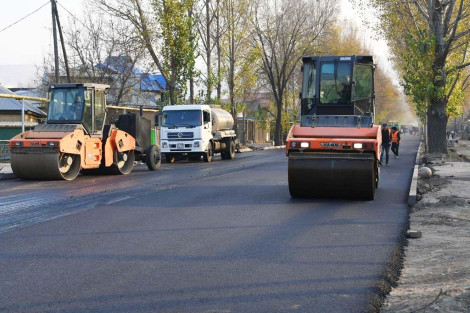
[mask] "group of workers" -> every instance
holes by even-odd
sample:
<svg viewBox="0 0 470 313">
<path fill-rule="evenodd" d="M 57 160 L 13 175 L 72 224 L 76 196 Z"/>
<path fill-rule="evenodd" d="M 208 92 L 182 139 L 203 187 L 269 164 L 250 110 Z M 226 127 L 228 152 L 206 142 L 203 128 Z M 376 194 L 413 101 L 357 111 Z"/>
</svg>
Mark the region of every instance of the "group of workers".
<svg viewBox="0 0 470 313">
<path fill-rule="evenodd" d="M 385 155 L 385 165 L 388 166 L 389 160 L 389 153 L 390 149 L 393 152 L 395 159 L 398 159 L 399 150 L 399 146 L 401 139 L 400 132 L 397 127 L 393 126 L 390 130 L 387 123 L 383 123 L 382 126 L 382 132 L 381 130 L 382 140 L 381 149 L 380 164 L 383 164 L 384 153 Z"/>
</svg>

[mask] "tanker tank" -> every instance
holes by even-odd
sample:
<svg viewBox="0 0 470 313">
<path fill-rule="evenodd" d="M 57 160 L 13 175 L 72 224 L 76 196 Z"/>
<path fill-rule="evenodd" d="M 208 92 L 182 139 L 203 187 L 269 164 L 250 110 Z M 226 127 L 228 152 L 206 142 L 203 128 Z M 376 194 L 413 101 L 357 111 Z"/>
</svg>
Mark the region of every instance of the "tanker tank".
<svg viewBox="0 0 470 313">
<path fill-rule="evenodd" d="M 211 110 L 213 121 L 213 131 L 231 130 L 233 129 L 234 121 L 232 115 L 228 112 L 222 109 L 218 108 L 211 108 Z"/>
</svg>

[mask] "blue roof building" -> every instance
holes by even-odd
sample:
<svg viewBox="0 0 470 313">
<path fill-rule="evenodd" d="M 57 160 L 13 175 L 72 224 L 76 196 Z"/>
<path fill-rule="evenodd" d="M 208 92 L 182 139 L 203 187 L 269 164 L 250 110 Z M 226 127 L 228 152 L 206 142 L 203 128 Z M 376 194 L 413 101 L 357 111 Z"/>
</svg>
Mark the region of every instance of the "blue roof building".
<svg viewBox="0 0 470 313">
<path fill-rule="evenodd" d="M 23 104 L 21 100 L 0 97 L 0 140 L 8 140 L 21 132 L 22 123 L 21 122 L 21 113 Z M 48 116 L 45 112 L 41 110 L 29 100 L 24 100 L 25 120 L 24 124 L 26 129 L 30 129 L 37 125 L 39 121 Z M 7 88 L 0 84 L 0 94 L 14 95 L 14 93 Z"/>
<path fill-rule="evenodd" d="M 136 105 L 155 106 L 159 102 L 163 101 L 164 94 L 167 90 L 167 83 L 162 74 L 155 74 L 145 73 L 137 67 L 130 56 L 108 56 L 104 62 L 95 66 L 98 69 L 105 71 L 115 77 L 114 80 L 118 82 L 122 75 L 131 72 L 131 78 L 127 78 L 126 84 L 131 88 L 126 88 L 126 90 L 132 90 L 132 94 L 127 94 L 126 100 L 121 100 L 121 104 L 130 105 Z M 112 90 L 108 93 L 109 99 L 109 103 L 113 103 L 113 98 L 118 92 Z M 117 82 L 116 87 L 120 85 Z M 113 89 L 113 83 L 112 85 L 111 89 Z"/>
</svg>

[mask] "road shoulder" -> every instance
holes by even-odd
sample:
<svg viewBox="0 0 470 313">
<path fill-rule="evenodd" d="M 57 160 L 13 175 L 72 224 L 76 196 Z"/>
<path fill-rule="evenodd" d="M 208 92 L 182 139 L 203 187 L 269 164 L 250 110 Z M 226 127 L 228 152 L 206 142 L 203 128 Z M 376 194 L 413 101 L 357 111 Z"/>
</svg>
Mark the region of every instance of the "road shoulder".
<svg viewBox="0 0 470 313">
<path fill-rule="evenodd" d="M 408 239 L 408 244 L 405 248 L 405 258 L 398 284 L 387 297 L 381 311 L 386 312 L 407 312 L 428 310 L 434 312 L 470 312 L 470 252 L 468 248 L 470 244 L 470 187 L 470 142 L 460 140 L 457 146 L 449 149 L 449 156 L 425 156 L 421 158 L 420 167 L 426 166 L 432 169 L 433 174 L 429 179 L 419 178 L 417 198 L 423 198 L 411 207 L 410 218 L 410 229 L 422 232 L 422 237 L 417 239 Z"/>
</svg>

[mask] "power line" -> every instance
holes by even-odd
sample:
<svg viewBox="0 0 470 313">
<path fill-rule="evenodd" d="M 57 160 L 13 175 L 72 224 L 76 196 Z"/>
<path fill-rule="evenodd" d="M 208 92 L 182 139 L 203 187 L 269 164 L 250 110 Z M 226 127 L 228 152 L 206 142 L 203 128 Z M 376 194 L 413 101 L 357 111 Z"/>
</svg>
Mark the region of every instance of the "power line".
<svg viewBox="0 0 470 313">
<path fill-rule="evenodd" d="M 49 4 L 49 1 L 46 2 L 46 3 L 34 11 L 23 17 L 15 22 L 0 30 L 0 33 L 6 30 L 20 22 L 30 16 L 38 11 L 48 4 Z"/>
<path fill-rule="evenodd" d="M 87 25 L 78 18 L 66 8 L 59 2 L 56 3 L 60 5 L 58 6 L 60 6 L 70 15 L 76 20 L 80 23 L 86 28 L 89 30 L 90 30 Z"/>
</svg>

